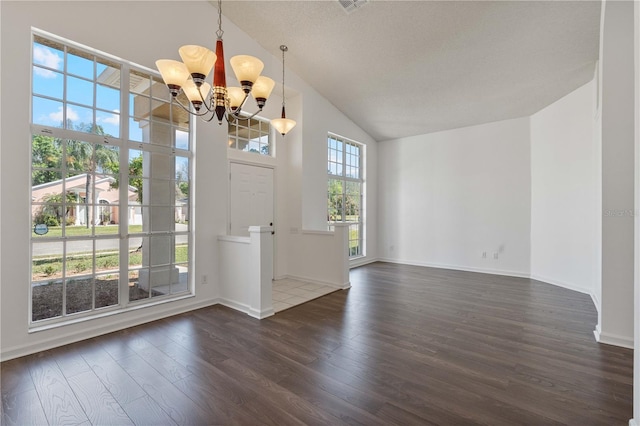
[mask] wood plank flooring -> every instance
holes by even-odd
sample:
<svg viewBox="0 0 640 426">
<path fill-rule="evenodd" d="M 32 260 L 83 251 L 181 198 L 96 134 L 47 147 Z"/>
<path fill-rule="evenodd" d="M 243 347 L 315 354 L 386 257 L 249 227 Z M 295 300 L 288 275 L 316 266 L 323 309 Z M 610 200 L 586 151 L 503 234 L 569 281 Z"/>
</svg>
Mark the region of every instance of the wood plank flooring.
<svg viewBox="0 0 640 426">
<path fill-rule="evenodd" d="M 589 296 L 526 279 L 380 263 L 351 270 L 351 290 L 336 292 L 260 321 L 219 305 L 6 362 L 1 364 L 2 425 L 78 424 L 83 425 L 209 425 L 333 425 L 337 424 L 398 425 L 625 425 L 632 416 L 632 351 L 596 343 L 592 333 L 598 317 Z"/>
</svg>

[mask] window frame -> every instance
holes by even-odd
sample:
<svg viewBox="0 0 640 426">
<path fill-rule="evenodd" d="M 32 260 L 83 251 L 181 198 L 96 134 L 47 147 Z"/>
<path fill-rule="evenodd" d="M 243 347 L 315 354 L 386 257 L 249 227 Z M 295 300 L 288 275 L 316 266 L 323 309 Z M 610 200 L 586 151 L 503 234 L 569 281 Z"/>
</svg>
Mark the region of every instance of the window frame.
<svg viewBox="0 0 640 426">
<path fill-rule="evenodd" d="M 349 224 L 348 228 L 349 232 L 348 238 L 349 244 L 349 259 L 352 260 L 366 256 L 365 235 L 366 230 L 365 223 L 366 210 L 365 205 L 365 191 L 366 187 L 365 174 L 365 149 L 366 145 L 328 131 L 327 140 L 327 186 L 330 186 L 332 180 L 340 181 L 342 186 L 342 202 L 343 210 L 346 205 L 347 192 L 346 188 L 348 183 L 355 183 L 359 185 L 359 221 L 347 221 L 344 209 L 339 221 L 332 221 L 330 211 L 327 211 L 327 218 L 329 229 L 335 223 L 344 223 Z M 341 158 L 333 161 L 332 152 L 338 152 L 330 146 L 332 140 L 342 143 Z M 352 146 L 358 149 L 357 164 L 353 164 L 353 161 L 348 161 L 348 157 L 354 155 L 348 152 L 346 146 Z M 351 239 L 352 227 L 356 227 L 357 238 Z M 357 177 L 353 177 L 353 172 L 349 177 L 349 170 L 352 170 L 357 168 Z M 356 242 L 357 251 L 352 255 L 352 243 Z M 332 163 L 335 167 L 336 173 L 332 173 Z M 331 196 L 327 190 L 327 197 Z"/>
<path fill-rule="evenodd" d="M 247 141 L 247 147 L 253 139 L 245 138 L 241 138 L 239 135 L 239 129 L 247 129 L 251 132 L 251 127 L 249 124 L 246 126 L 239 126 L 237 118 L 227 124 L 228 149 L 237 152 L 256 154 L 264 158 L 275 158 L 275 145 L 276 140 L 274 128 L 271 125 L 270 120 L 259 116 L 250 117 L 251 115 L 242 111 L 240 114 L 241 118 L 239 120 L 248 120 L 248 122 L 255 121 L 259 123 L 260 129 L 256 130 L 259 134 L 260 137 L 267 136 L 267 143 L 265 144 L 258 142 L 260 148 L 256 151 L 247 150 L 239 148 L 238 144 L 241 139 Z M 230 129 L 233 125 L 235 129 L 235 135 L 231 134 Z M 262 152 L 263 147 L 268 147 L 268 152 L 266 153 Z M 262 131 L 262 126 L 266 125 L 267 127 L 266 131 Z"/>
<path fill-rule="evenodd" d="M 134 112 L 130 110 L 130 72 L 137 72 L 148 76 L 151 83 L 163 81 L 156 71 L 40 30 L 33 28 L 31 32 L 30 121 L 31 130 L 29 178 L 33 189 L 33 137 L 37 135 L 49 136 L 67 145 L 69 141 L 84 141 L 91 145 L 94 151 L 99 146 L 117 147 L 119 170 L 117 180 L 128 183 L 119 186 L 118 204 L 103 204 L 97 193 L 92 194 L 92 203 L 77 203 L 98 211 L 105 206 L 113 205 L 119 207 L 119 222 L 117 232 L 103 236 L 95 233 L 96 224 L 92 224 L 90 234 L 77 237 L 64 235 L 44 238 L 35 237 L 32 218 L 29 259 L 30 271 L 28 310 L 29 332 L 124 312 L 142 307 L 184 299 L 195 295 L 195 281 L 193 271 L 193 188 L 195 121 L 189 117 L 186 126 L 172 119 L 173 109 L 169 108 L 169 115 L 165 127 L 170 128 L 169 143 L 157 144 L 154 139 L 139 141 L 130 140 L 129 125 Z M 119 85 L 118 136 L 113 136 L 66 128 L 66 120 L 58 127 L 36 122 L 34 108 L 34 97 L 47 98 L 34 91 L 34 68 L 39 66 L 34 58 L 34 50 L 40 38 L 63 47 L 62 70 L 56 70 L 64 80 L 62 97 L 55 100 L 62 104 L 63 118 L 68 113 L 67 78 L 76 76 L 67 72 L 67 52 L 72 51 L 93 57 L 93 79 L 92 132 L 98 127 L 97 114 L 105 111 L 97 106 L 96 90 L 99 84 L 97 65 L 98 61 L 117 64 L 120 70 Z M 184 157 L 187 162 L 187 192 L 188 224 L 186 230 L 177 230 L 175 226 L 157 233 L 149 230 L 129 235 L 129 209 L 134 206 L 129 199 L 129 152 L 137 150 L 143 153 L 165 155 L 173 164 L 172 173 L 166 180 L 177 184 L 184 181 L 177 178 L 176 166 Z M 149 238 L 155 235 L 169 235 L 171 240 L 169 270 L 186 265 L 186 289 L 172 293 L 173 275 L 169 278 L 169 292 L 156 297 L 152 296 L 153 285 L 149 284 L 149 297 L 137 300 L 129 299 L 129 250 L 130 239 L 143 236 Z M 34 245 L 43 242 L 61 244 L 62 267 L 66 268 L 66 245 L 75 241 L 85 241 L 93 244 L 93 266 L 89 275 L 92 281 L 91 308 L 83 311 L 67 312 L 66 287 L 70 272 L 65 269 L 61 272 L 61 278 L 35 280 L 33 275 Z M 97 278 L 104 274 L 96 268 L 96 241 L 115 239 L 119 241 L 117 273 L 118 277 L 117 303 L 106 307 L 96 307 L 96 292 Z M 61 281 L 63 298 L 60 315 L 37 320 L 33 320 L 33 283 Z M 69 175 L 62 148 L 59 170 L 61 187 L 64 193 Z M 175 213 L 178 206 L 178 191 L 168 184 L 169 206 Z M 187 260 L 179 262 L 177 258 L 178 245 L 177 236 L 186 241 Z M 34 199 L 31 190 L 29 203 L 31 214 L 35 205 L 42 205 L 44 201 Z M 187 146 L 178 147 L 179 132 L 187 133 Z M 151 101 L 170 103 L 170 98 L 154 98 L 149 94 Z M 92 172 L 93 186 L 99 172 Z M 153 121 L 153 107 L 150 108 L 149 122 Z M 182 276 L 177 283 L 182 289 Z M 151 270 L 154 265 L 150 264 L 146 267 Z M 66 224 L 60 229 L 66 229 Z"/>
</svg>

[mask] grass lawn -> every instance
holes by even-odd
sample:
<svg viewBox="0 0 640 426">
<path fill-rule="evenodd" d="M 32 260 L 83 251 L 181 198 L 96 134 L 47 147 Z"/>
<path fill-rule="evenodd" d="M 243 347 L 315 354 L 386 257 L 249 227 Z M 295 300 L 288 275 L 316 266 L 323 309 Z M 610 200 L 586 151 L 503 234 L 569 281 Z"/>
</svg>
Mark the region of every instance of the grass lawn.
<svg viewBox="0 0 640 426">
<path fill-rule="evenodd" d="M 119 232 L 119 225 L 97 225 L 93 227 L 79 226 L 65 226 L 65 235 L 70 237 L 75 236 L 88 236 L 92 235 L 92 228 L 96 234 L 93 235 L 117 235 Z M 35 234 L 32 229 L 32 237 L 42 239 L 40 238 L 62 237 L 62 226 L 48 227 L 48 233 L 42 236 Z M 142 232 L 142 225 L 130 225 L 128 232 L 129 234 L 140 233 Z"/>
<path fill-rule="evenodd" d="M 32 281 L 39 281 L 45 279 L 54 279 L 62 277 L 63 262 L 61 256 L 55 257 L 47 256 L 40 258 L 34 258 L 32 261 Z M 87 254 L 79 253 L 73 256 L 67 256 L 66 261 L 66 273 L 67 277 L 75 275 L 84 275 L 92 272 L 93 266 L 93 257 L 91 253 Z M 112 270 L 117 269 L 119 264 L 119 253 L 116 251 L 106 251 L 104 252 L 97 252 L 95 256 L 96 272 Z M 175 245 L 175 263 L 186 263 L 188 260 L 188 245 Z M 142 266 L 142 251 L 129 252 L 129 266 Z"/>
</svg>

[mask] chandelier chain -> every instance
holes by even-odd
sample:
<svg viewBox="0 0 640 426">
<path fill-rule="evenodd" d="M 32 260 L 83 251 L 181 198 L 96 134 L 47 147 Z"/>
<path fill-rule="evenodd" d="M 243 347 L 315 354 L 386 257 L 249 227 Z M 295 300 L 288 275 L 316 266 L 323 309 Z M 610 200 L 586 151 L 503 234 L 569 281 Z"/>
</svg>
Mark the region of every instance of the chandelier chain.
<svg viewBox="0 0 640 426">
<path fill-rule="evenodd" d="M 222 1 L 218 0 L 218 29 L 216 32 L 217 37 L 220 41 L 222 39 L 224 32 L 222 29 L 222 20 L 221 5 Z"/>
<path fill-rule="evenodd" d="M 284 108 L 285 104 L 285 89 L 284 85 L 285 79 L 285 50 L 286 52 L 288 50 L 287 46 L 281 44 L 280 48 L 282 52 L 282 105 Z"/>
</svg>

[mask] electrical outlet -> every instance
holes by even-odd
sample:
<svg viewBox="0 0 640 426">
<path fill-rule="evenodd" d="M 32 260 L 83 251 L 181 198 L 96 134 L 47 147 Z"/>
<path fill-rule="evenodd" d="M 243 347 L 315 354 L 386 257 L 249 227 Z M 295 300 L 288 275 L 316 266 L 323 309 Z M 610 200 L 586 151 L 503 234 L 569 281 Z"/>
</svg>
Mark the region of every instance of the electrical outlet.
<svg viewBox="0 0 640 426">
<path fill-rule="evenodd" d="M 202 275 L 201 282 L 202 285 L 206 285 L 208 282 L 208 276 L 209 275 L 206 274 Z"/>
<path fill-rule="evenodd" d="M 498 259 L 499 255 L 498 252 L 496 252 L 493 254 L 493 258 L 495 259 Z"/>
<path fill-rule="evenodd" d="M 482 258 L 487 258 L 487 252 L 485 251 L 483 252 L 482 253 Z"/>
</svg>

